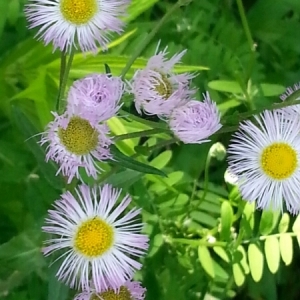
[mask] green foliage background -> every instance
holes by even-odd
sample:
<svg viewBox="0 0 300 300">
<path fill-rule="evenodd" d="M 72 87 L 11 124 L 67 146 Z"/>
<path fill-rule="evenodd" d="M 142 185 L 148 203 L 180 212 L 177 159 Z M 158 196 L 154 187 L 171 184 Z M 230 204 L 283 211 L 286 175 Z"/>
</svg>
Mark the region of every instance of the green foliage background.
<svg viewBox="0 0 300 300">
<path fill-rule="evenodd" d="M 143 173 L 142 169 L 119 168 L 116 172 L 111 172 L 112 166 L 102 166 L 111 173 L 105 180 L 133 195 L 134 203 L 143 208 L 142 218 L 151 241 L 148 255 L 143 261 L 144 267 L 136 276 L 148 289 L 146 300 L 183 299 L 244 299 L 291 300 L 300 298 L 298 285 L 299 269 L 300 218 L 283 213 L 255 211 L 254 205 L 242 201 L 236 187 L 223 179 L 227 161 L 210 160 L 208 190 L 204 192 L 204 170 L 209 148 L 215 141 L 221 141 L 227 147 L 230 137 L 230 133 L 214 137 L 212 142 L 204 145 L 174 145 L 162 147 L 153 146 L 169 138 L 163 133 L 149 139 L 136 138 L 117 142 L 118 149 L 129 157 L 138 151 L 137 160 L 163 171 L 168 177 Z M 41 255 L 42 242 L 45 238 L 40 229 L 47 211 L 54 200 L 58 198 L 64 188 L 63 179 L 55 176 L 56 168 L 54 164 L 44 162 L 44 150 L 37 145 L 39 134 L 52 117 L 50 111 L 54 110 L 59 78 L 60 55 L 33 38 L 34 30 L 29 32 L 23 12 L 25 0 L 1 0 L 0 5 L 0 243 L 0 298 L 9 300 L 72 299 L 73 292 L 55 279 L 56 263 L 49 266 L 52 260 Z M 143 67 L 155 50 L 160 39 L 162 48 L 167 46 L 171 55 L 185 49 L 189 49 L 176 72 L 195 71 L 200 75 L 192 82 L 199 89 L 198 98 L 208 89 L 228 123 L 236 124 L 236 112 L 243 112 L 279 101 L 278 97 L 288 85 L 296 83 L 300 76 L 300 4 L 299 0 L 248 0 L 243 2 L 251 35 L 247 36 L 243 26 L 237 2 L 229 0 L 194 0 L 171 16 L 127 74 L 129 80 L 136 69 Z M 123 35 L 113 39 L 108 51 L 95 56 L 76 54 L 68 83 L 92 72 L 104 72 L 104 63 L 108 63 L 114 75 L 119 75 L 133 51 L 145 36 L 170 8 L 174 1 L 154 0 L 133 0 L 127 18 L 128 24 Z M 109 124 L 113 133 L 117 135 L 152 128 L 135 120 L 114 117 Z M 124 106 L 128 112 L 135 113 L 130 100 Z M 251 44 L 251 36 L 255 44 Z"/>
</svg>

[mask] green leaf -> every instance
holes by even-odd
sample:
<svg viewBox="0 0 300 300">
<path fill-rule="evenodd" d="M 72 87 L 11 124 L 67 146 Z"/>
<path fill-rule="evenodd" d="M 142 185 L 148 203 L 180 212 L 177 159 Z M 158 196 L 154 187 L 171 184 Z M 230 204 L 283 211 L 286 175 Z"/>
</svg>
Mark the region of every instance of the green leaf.
<svg viewBox="0 0 300 300">
<path fill-rule="evenodd" d="M 161 153 L 157 156 L 151 160 L 150 165 L 156 168 L 161 169 L 165 167 L 168 164 L 172 157 L 172 151 L 168 150 L 165 151 Z"/>
<path fill-rule="evenodd" d="M 221 230 L 220 234 L 222 239 L 228 241 L 230 240 L 231 236 L 231 228 L 233 221 L 233 211 L 229 201 L 224 201 L 221 206 Z"/>
<path fill-rule="evenodd" d="M 208 83 L 208 87 L 214 90 L 225 92 L 240 94 L 243 94 L 243 91 L 238 82 L 234 81 L 218 80 L 213 80 L 215 81 L 211 81 Z"/>
<path fill-rule="evenodd" d="M 275 274 L 278 270 L 280 262 L 280 252 L 278 238 L 274 236 L 270 236 L 266 238 L 265 243 L 265 247 L 264 247 L 266 259 L 267 264 L 271 273 Z"/>
<path fill-rule="evenodd" d="M 228 254 L 223 247 L 218 246 L 214 246 L 216 247 L 213 247 L 213 249 L 218 256 L 223 260 L 228 263 L 230 262 L 229 256 Z"/>
<path fill-rule="evenodd" d="M 262 83 L 260 86 L 262 90 L 263 94 L 265 97 L 276 96 L 280 95 L 284 92 L 286 88 L 283 86 L 276 84 L 274 84 Z"/>
<path fill-rule="evenodd" d="M 38 144 L 37 132 L 33 125 L 19 108 L 13 105 L 12 111 L 15 121 L 19 129 L 24 135 L 27 145 L 34 155 L 39 165 L 40 170 L 50 185 L 57 189 L 62 190 L 64 186 L 63 182 L 61 177 L 56 175 L 58 168 L 52 161 L 46 162 L 45 159 L 45 152 L 43 148 Z"/>
<path fill-rule="evenodd" d="M 65 284 L 59 281 L 58 280 L 56 276 L 55 276 L 58 270 L 61 265 L 61 262 L 57 261 L 59 262 L 56 262 L 50 266 L 49 275 L 48 294 L 48 300 L 63 300 L 68 299 L 68 295 L 69 289 Z"/>
<path fill-rule="evenodd" d="M 228 100 L 223 102 L 217 105 L 218 107 L 218 109 L 223 116 L 227 111 L 228 110 L 238 106 L 241 105 L 241 101 L 240 101 L 236 99 L 230 99 Z"/>
<path fill-rule="evenodd" d="M 146 164 L 140 163 L 142 162 L 137 161 L 132 158 L 125 155 L 121 152 L 113 145 L 110 149 L 115 161 L 113 160 L 110 162 L 113 164 L 120 165 L 128 169 L 134 170 L 142 173 L 159 175 L 164 177 L 168 177 L 165 173 L 158 169 Z"/>
<path fill-rule="evenodd" d="M 151 257 L 157 253 L 157 252 L 163 244 L 164 241 L 163 236 L 160 232 L 159 234 L 156 234 L 153 239 L 151 239 L 149 248 L 148 257 Z"/>
<path fill-rule="evenodd" d="M 272 232 L 273 228 L 273 212 L 268 210 L 264 210 L 262 213 L 259 226 L 259 231 L 261 234 L 262 235 L 267 235 Z"/>
<path fill-rule="evenodd" d="M 122 172 L 112 174 L 112 175 L 104 181 L 107 183 L 109 183 L 116 187 L 123 188 L 130 186 L 140 179 L 143 175 L 142 173 L 132 170 L 126 170 L 124 171 L 120 171 Z"/>
<path fill-rule="evenodd" d="M 285 212 L 282 216 L 282 217 L 278 226 L 278 229 L 279 233 L 283 233 L 287 232 L 289 225 L 290 220 L 290 216 L 286 213 Z"/>
<path fill-rule="evenodd" d="M 192 211 L 191 214 L 191 218 L 195 221 L 200 222 L 198 223 L 206 225 L 212 228 L 217 225 L 217 220 L 208 214 L 204 213 L 205 212 L 196 211 Z"/>
<path fill-rule="evenodd" d="M 285 265 L 289 265 L 292 261 L 293 255 L 293 245 L 292 238 L 290 234 L 281 234 L 279 238 L 279 246 L 282 259 L 284 261 Z"/>
<path fill-rule="evenodd" d="M 109 65 L 111 69 L 112 75 L 119 76 L 127 62 L 128 62 L 129 56 L 105 55 L 92 55 L 84 56 L 80 53 L 74 56 L 73 62 L 69 77 L 71 79 L 77 79 L 88 75 L 95 72 L 100 73 L 105 73 L 105 63 Z M 148 59 L 139 57 L 141 58 L 137 58 L 126 75 L 126 78 L 131 78 L 136 70 L 144 68 L 148 62 Z M 201 66 L 195 66 L 181 65 L 177 64 L 174 68 L 174 73 L 182 73 L 203 70 L 207 70 L 207 67 Z M 59 73 L 60 63 L 60 59 L 57 59 L 48 64 L 47 68 L 54 76 Z"/>
<path fill-rule="evenodd" d="M 198 250 L 198 257 L 201 264 L 203 268 L 209 276 L 213 278 L 215 277 L 215 273 L 212 259 L 209 251 L 207 247 L 202 245 L 199 245 Z"/>
<path fill-rule="evenodd" d="M 239 263 L 234 263 L 232 267 L 233 272 L 234 280 L 237 286 L 242 286 L 245 280 L 245 276 L 243 271 Z"/>
<path fill-rule="evenodd" d="M 248 257 L 250 270 L 252 277 L 255 282 L 259 282 L 262 277 L 263 271 L 264 260 L 262 252 L 258 246 L 257 245 L 257 244 L 252 243 L 249 245 L 248 252 Z"/>
<path fill-rule="evenodd" d="M 237 249 L 237 251 L 238 251 L 242 254 L 242 258 L 240 262 L 244 273 L 247 274 L 251 273 L 250 272 L 249 266 L 248 265 L 246 252 L 243 246 L 241 245 L 239 245 Z"/>
</svg>

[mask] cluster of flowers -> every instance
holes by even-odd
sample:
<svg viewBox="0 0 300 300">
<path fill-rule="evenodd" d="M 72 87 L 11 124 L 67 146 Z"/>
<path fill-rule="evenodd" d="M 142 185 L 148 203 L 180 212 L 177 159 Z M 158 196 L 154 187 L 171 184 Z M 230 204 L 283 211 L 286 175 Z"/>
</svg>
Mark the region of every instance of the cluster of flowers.
<svg viewBox="0 0 300 300">
<path fill-rule="evenodd" d="M 86 174 L 96 179 L 101 170 L 99 163 L 113 158 L 109 149 L 113 142 L 107 122 L 111 118 L 116 116 L 121 106 L 122 95 L 126 92 L 134 95 L 134 101 L 138 113 L 154 114 L 167 121 L 175 136 L 185 143 L 202 143 L 220 128 L 220 116 L 216 106 L 206 93 L 204 102 L 193 100 L 192 96 L 196 91 L 189 88 L 189 81 L 195 76 L 189 74 L 173 75 L 172 70 L 174 65 L 180 61 L 185 51 L 173 56 L 169 61 L 166 57 L 167 53 L 166 49 L 161 52 L 156 51 L 155 55 L 150 59 L 145 69 L 137 71 L 130 82 L 123 82 L 120 77 L 115 77 L 110 74 L 92 74 L 73 83 L 68 92 L 65 109 L 62 114 L 53 111 L 54 120 L 50 122 L 40 141 L 41 145 L 47 144 L 46 159 L 55 161 L 59 166 L 58 172 L 67 178 L 69 184 L 74 177 L 82 181 L 80 171 L 84 170 Z M 140 214 L 141 209 L 133 208 L 126 213 L 131 201 L 130 196 L 120 197 L 122 191 L 109 185 L 90 187 L 82 183 L 73 193 L 65 192 L 53 205 L 43 230 L 55 236 L 45 242 L 44 254 L 49 255 L 57 251 L 63 260 L 56 276 L 72 288 L 82 290 L 74 299 L 83 300 L 101 299 L 138 300 L 144 299 L 145 288 L 133 280 L 134 273 L 142 267 L 136 259 L 144 255 L 148 247 L 148 237 L 141 233 L 142 225 L 136 217 Z M 72 52 L 78 45 L 82 52 L 91 51 L 97 52 L 97 45 L 106 48 L 111 32 L 122 33 L 123 23 L 118 17 L 123 16 L 130 0 L 31 0 L 25 11 L 31 28 L 40 26 L 37 36 L 44 40 L 45 44 L 53 43 L 55 49 L 59 49 L 64 52 Z"/>
</svg>

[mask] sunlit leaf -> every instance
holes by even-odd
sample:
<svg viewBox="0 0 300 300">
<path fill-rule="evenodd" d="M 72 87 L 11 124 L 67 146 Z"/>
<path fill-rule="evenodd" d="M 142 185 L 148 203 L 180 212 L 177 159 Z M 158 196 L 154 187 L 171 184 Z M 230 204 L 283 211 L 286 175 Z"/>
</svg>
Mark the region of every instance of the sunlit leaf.
<svg viewBox="0 0 300 300">
<path fill-rule="evenodd" d="M 223 260 L 228 263 L 229 263 L 230 260 L 228 254 L 223 247 L 222 247 L 217 246 L 213 247 L 213 249 L 218 256 Z"/>
<path fill-rule="evenodd" d="M 280 233 L 284 233 L 287 232 L 289 226 L 290 218 L 289 214 L 285 213 L 283 214 L 278 226 L 278 230 Z"/>
<path fill-rule="evenodd" d="M 264 258 L 261 249 L 254 243 L 250 243 L 249 247 L 248 248 L 248 257 L 250 270 L 253 280 L 256 282 L 260 281 L 260 280 L 262 277 L 263 272 Z"/>
<path fill-rule="evenodd" d="M 272 232 L 273 228 L 273 212 L 268 210 L 264 210 L 262 213 L 259 226 L 259 232 L 263 235 L 267 235 Z"/>
<path fill-rule="evenodd" d="M 198 257 L 201 264 L 203 268 L 208 275 L 213 278 L 215 277 L 215 273 L 213 265 L 213 262 L 209 251 L 207 247 L 202 245 L 199 245 L 198 250 Z"/>
<path fill-rule="evenodd" d="M 265 246 L 264 248 L 266 256 L 266 261 L 270 271 L 271 271 L 271 273 L 275 274 L 278 270 L 280 262 L 280 252 L 278 238 L 273 236 L 270 236 L 266 238 L 265 242 Z"/>
<path fill-rule="evenodd" d="M 285 265 L 289 265 L 292 261 L 293 255 L 293 245 L 292 236 L 291 238 L 290 234 L 281 234 L 279 238 L 279 243 L 281 256 L 283 261 L 284 261 Z"/>
<path fill-rule="evenodd" d="M 233 263 L 232 269 L 233 267 L 233 272 L 234 280 L 237 286 L 242 286 L 245 280 L 245 276 L 243 271 L 239 263 L 235 263 L 234 265 Z"/>
<path fill-rule="evenodd" d="M 221 206 L 221 232 L 220 232 L 222 240 L 230 240 L 231 232 L 231 228 L 233 220 L 233 211 L 229 201 L 224 201 Z"/>
</svg>

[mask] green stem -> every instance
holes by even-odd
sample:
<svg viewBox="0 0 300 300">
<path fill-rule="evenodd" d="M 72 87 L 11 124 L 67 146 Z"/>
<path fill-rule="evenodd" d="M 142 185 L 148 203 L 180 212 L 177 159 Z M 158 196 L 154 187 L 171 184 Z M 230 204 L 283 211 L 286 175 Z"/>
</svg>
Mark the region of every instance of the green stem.
<svg viewBox="0 0 300 300">
<path fill-rule="evenodd" d="M 257 115 L 261 113 L 266 110 L 272 110 L 279 109 L 287 107 L 294 105 L 300 104 L 300 100 L 296 99 L 300 97 L 300 90 L 298 90 L 288 97 L 287 98 L 286 100 L 281 102 L 282 103 L 275 103 L 272 105 L 267 105 L 258 109 L 252 110 L 248 112 L 241 113 L 237 115 L 235 121 L 238 123 L 253 116 L 253 115 Z M 231 128 L 229 127 L 225 127 L 218 131 L 218 134 L 221 133 L 233 131 L 235 130 L 236 126 L 231 126 Z M 229 116 L 226 118 L 224 118 L 222 123 L 224 124 L 228 123 L 228 120 L 232 121 L 233 117 L 234 116 Z"/>
<path fill-rule="evenodd" d="M 115 142 L 120 140 L 124 140 L 134 138 L 144 137 L 162 133 L 163 133 L 165 130 L 167 134 L 169 131 L 168 129 L 162 130 L 164 129 L 153 128 L 155 129 L 152 129 L 141 131 L 124 134 L 116 136 L 114 139 Z"/>
<path fill-rule="evenodd" d="M 263 241 L 270 237 L 274 237 L 278 238 L 282 235 L 288 235 L 292 237 L 296 237 L 299 236 L 299 232 L 289 232 L 285 233 L 280 233 L 268 235 L 265 235 L 257 237 L 247 240 L 242 241 L 243 244 L 247 244 L 252 242 Z"/>
<path fill-rule="evenodd" d="M 146 36 L 142 43 L 138 46 L 136 50 L 128 61 L 121 74 L 122 79 L 124 79 L 126 74 L 136 59 L 138 58 L 145 48 L 156 34 L 169 17 L 181 6 L 183 5 L 183 1 L 182 0 L 178 0 L 167 12 L 162 18 L 154 27 L 150 33 Z"/>
<path fill-rule="evenodd" d="M 180 238 L 175 238 L 169 237 L 165 240 L 167 240 L 171 243 L 173 242 L 175 243 L 188 244 L 192 246 L 198 246 L 200 245 L 208 247 L 214 247 L 216 246 L 225 247 L 227 246 L 227 242 L 218 242 L 220 241 L 213 242 L 211 243 L 204 240 L 196 240 Z"/>
<path fill-rule="evenodd" d="M 58 95 L 56 105 L 56 109 L 59 113 L 61 109 L 60 104 L 61 101 L 64 96 L 68 78 L 69 74 L 72 64 L 75 52 L 74 48 L 72 48 L 72 49 L 68 60 L 66 64 L 66 53 L 62 54 L 61 59 L 60 81 L 60 83 Z"/>
<path fill-rule="evenodd" d="M 246 81 L 250 78 L 252 73 L 255 61 L 255 44 L 253 40 L 252 36 L 247 19 L 243 5 L 242 0 L 237 0 L 237 4 L 239 12 L 243 27 L 251 53 L 251 59 L 249 62 L 249 66 L 248 73 L 246 77 Z M 244 93 L 250 108 L 251 109 L 255 109 L 253 102 L 250 98 L 248 94 L 247 89 Z"/>
<path fill-rule="evenodd" d="M 173 138 L 169 140 L 165 140 L 157 144 L 147 148 L 147 149 L 149 152 L 172 144 L 177 142 L 179 141 L 175 138 Z"/>
<path fill-rule="evenodd" d="M 121 115 L 124 117 L 129 117 L 131 121 L 132 120 L 133 120 L 148 126 L 152 128 L 158 128 L 164 130 L 168 129 L 167 128 L 167 125 L 164 123 L 159 122 L 155 122 L 147 120 L 135 115 L 123 110 L 120 110 Z"/>
<path fill-rule="evenodd" d="M 203 201 L 204 201 L 208 190 L 209 176 L 209 169 L 211 158 L 210 154 L 208 153 L 205 165 L 204 180 L 204 187 L 203 194 L 197 205 L 197 207 L 199 207 Z"/>
<path fill-rule="evenodd" d="M 255 51 L 255 47 L 253 39 L 251 33 L 246 16 L 242 1 L 243 0 L 237 0 L 237 4 L 238 8 L 242 23 L 249 46 L 251 50 L 251 52 L 253 52 Z"/>
</svg>

